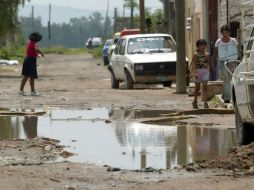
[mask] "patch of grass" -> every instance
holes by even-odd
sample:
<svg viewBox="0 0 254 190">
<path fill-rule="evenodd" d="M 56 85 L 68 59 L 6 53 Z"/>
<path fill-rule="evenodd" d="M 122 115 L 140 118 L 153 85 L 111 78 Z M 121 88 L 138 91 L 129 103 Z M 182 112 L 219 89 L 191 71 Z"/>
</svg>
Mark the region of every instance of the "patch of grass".
<svg viewBox="0 0 254 190">
<path fill-rule="evenodd" d="M 0 59 L 11 60 L 18 60 L 19 63 L 22 63 L 25 55 L 25 46 L 22 46 L 18 48 L 14 47 L 4 47 L 0 48 Z"/>
<path fill-rule="evenodd" d="M 90 49 L 86 49 L 86 51 L 89 51 L 87 52 L 92 54 L 94 58 L 102 58 L 102 48 L 104 47 L 100 46 L 99 47 Z"/>
<path fill-rule="evenodd" d="M 46 54 L 52 54 L 50 53 L 54 54 L 52 53 L 57 54 L 78 54 L 89 53 L 84 49 L 86 48 L 65 48 L 61 46 L 53 46 L 51 47 L 45 48 L 41 48 L 42 52 L 44 52 Z"/>
<path fill-rule="evenodd" d="M 60 46 L 51 46 L 53 47 L 44 48 L 40 48 L 44 54 L 63 54 L 67 55 L 84 54 L 88 54 L 88 53 L 93 55 L 93 57 L 98 58 L 102 58 L 102 46 L 101 46 L 97 48 L 90 49 L 86 48 L 67 48 Z M 18 48 L 12 47 L 4 48 L 0 48 L 0 59 L 13 60 L 18 60 L 19 63 L 22 63 L 25 56 L 26 51 L 26 47 L 24 46 Z"/>
</svg>

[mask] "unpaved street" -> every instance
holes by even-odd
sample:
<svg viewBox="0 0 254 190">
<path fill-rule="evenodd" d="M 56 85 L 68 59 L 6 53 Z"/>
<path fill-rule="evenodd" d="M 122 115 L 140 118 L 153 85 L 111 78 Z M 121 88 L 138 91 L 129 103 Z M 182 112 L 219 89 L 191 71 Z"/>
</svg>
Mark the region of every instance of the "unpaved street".
<svg viewBox="0 0 254 190">
<path fill-rule="evenodd" d="M 124 90 L 123 88 L 119 90 L 112 90 L 110 87 L 110 75 L 108 71 L 101 60 L 94 60 L 91 56 L 79 55 L 53 55 L 49 54 L 44 58 L 40 58 L 38 70 L 39 78 L 35 84 L 37 91 L 42 95 L 34 98 L 33 97 L 30 103 L 37 107 L 47 106 L 54 107 L 78 107 L 82 108 L 87 107 L 93 107 L 104 106 L 108 107 L 114 105 L 120 107 L 131 107 L 136 109 L 140 108 L 145 109 L 178 109 L 179 107 L 187 109 L 191 107 L 191 100 L 187 98 L 187 101 L 182 101 L 186 99 L 186 95 L 174 95 L 175 89 L 164 88 L 152 89 L 144 89 L 140 88 L 135 90 Z M 15 107 L 19 108 L 22 107 L 22 97 L 16 96 L 20 83 L 21 66 L 7 66 L 11 69 L 16 71 L 15 72 L 5 73 L 1 73 L 1 99 L 6 101 L 1 101 L 0 106 L 3 107 Z M 26 90 L 28 93 L 30 89 L 28 83 L 26 86 Z"/>
<path fill-rule="evenodd" d="M 250 146 L 243 149 L 233 151 L 231 155 L 210 162 L 197 165 L 180 166 L 172 170 L 156 170 L 152 172 L 119 170 L 106 166 L 98 166 L 88 163 L 75 163 L 65 162 L 55 163 L 50 161 L 55 159 L 56 154 L 63 154 L 63 147 L 56 141 L 48 139 L 16 140 L 1 140 L 0 147 L 0 177 L 1 189 L 8 190 L 19 190 L 39 189 L 43 190 L 60 189 L 78 190 L 83 189 L 99 190 L 106 189 L 119 189 L 123 190 L 132 189 L 150 190 L 161 189 L 186 189 L 206 190 L 223 189 L 227 190 L 236 189 L 252 190 L 254 185 L 254 146 Z M 39 79 L 35 81 L 36 90 L 42 95 L 37 97 L 17 95 L 21 79 L 21 65 L 15 66 L 0 66 L 10 71 L 0 73 L 0 110 L 11 109 L 42 109 L 46 110 L 53 107 L 71 109 L 81 109 L 103 107 L 114 109 L 168 110 L 177 111 L 190 110 L 193 97 L 189 97 L 185 94 L 181 95 L 175 93 L 175 87 L 169 88 L 163 88 L 159 86 L 139 86 L 133 90 L 126 90 L 122 88 L 116 90 L 110 89 L 110 75 L 102 60 L 93 59 L 90 55 L 49 55 L 39 59 L 38 68 Z M 228 114 L 224 115 L 210 114 L 187 119 L 183 122 L 203 124 L 208 123 L 208 127 L 227 128 L 234 128 L 234 114 Z M 221 106 L 216 102 L 209 102 L 212 108 Z M 27 84 L 25 90 L 29 94 L 29 85 Z M 245 163 L 242 167 L 238 167 L 239 162 Z M 225 168 L 226 163 L 233 163 Z"/>
</svg>

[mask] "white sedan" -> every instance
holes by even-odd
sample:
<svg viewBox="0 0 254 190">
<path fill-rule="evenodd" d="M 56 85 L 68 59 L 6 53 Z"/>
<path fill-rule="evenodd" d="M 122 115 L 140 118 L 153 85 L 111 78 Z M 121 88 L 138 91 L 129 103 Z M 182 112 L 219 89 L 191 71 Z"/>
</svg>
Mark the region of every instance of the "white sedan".
<svg viewBox="0 0 254 190">
<path fill-rule="evenodd" d="M 126 89 L 132 89 L 135 83 L 151 84 L 156 83 L 161 83 L 167 86 L 171 86 L 172 82 L 176 80 L 176 45 L 174 40 L 171 35 L 165 34 L 138 34 L 134 35 L 130 35 L 121 37 L 118 41 L 114 50 L 109 66 L 109 70 L 111 74 L 111 88 L 119 88 L 119 83 L 123 81 L 125 84 Z M 186 60 L 186 80 L 188 77 L 188 63 Z"/>
</svg>

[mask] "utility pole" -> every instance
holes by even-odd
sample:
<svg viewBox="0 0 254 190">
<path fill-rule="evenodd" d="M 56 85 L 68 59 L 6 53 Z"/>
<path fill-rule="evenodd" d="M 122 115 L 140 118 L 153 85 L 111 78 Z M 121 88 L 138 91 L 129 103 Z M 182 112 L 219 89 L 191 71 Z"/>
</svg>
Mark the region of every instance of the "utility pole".
<svg viewBox="0 0 254 190">
<path fill-rule="evenodd" d="M 185 0 L 177 0 L 175 1 L 176 13 L 176 37 L 177 51 L 177 55 L 176 74 L 176 93 L 182 94 L 180 93 L 186 93 L 186 87 L 187 89 L 186 82 L 186 59 L 185 40 Z"/>
<path fill-rule="evenodd" d="M 49 14 L 48 27 L 48 46 L 50 46 L 51 32 L 51 4 L 49 4 Z"/>
<path fill-rule="evenodd" d="M 126 6 L 124 4 L 123 6 L 123 16 L 122 16 L 124 19 L 125 15 L 125 10 Z"/>
<path fill-rule="evenodd" d="M 35 29 L 34 25 L 35 27 L 34 17 L 34 6 L 32 6 L 32 15 L 31 13 L 32 21 L 32 26 L 33 32 Z"/>
<path fill-rule="evenodd" d="M 142 33 L 140 34 L 145 33 L 145 5 L 144 0 L 139 0 L 140 14 L 140 31 Z"/>
<path fill-rule="evenodd" d="M 104 37 L 108 36 L 107 35 L 108 22 L 108 18 L 109 6 L 109 0 L 107 0 L 107 7 L 105 19 L 105 24 L 104 28 L 105 26 L 104 31 Z"/>
<path fill-rule="evenodd" d="M 114 33 L 116 33 L 117 29 L 117 23 L 118 25 L 117 20 L 117 15 L 118 17 L 117 12 L 117 8 L 114 8 Z"/>
<path fill-rule="evenodd" d="M 131 10 L 131 16 L 130 14 L 131 19 L 131 23 L 129 24 L 131 24 L 131 28 L 134 28 L 134 0 L 131 0 L 131 8 L 130 6 Z"/>
</svg>

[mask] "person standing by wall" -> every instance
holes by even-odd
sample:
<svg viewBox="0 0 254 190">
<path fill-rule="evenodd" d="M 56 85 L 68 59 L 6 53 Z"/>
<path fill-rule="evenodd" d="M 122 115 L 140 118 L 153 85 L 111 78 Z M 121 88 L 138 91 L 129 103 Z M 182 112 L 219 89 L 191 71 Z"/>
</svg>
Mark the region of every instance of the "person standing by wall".
<svg viewBox="0 0 254 190">
<path fill-rule="evenodd" d="M 21 95 L 25 95 L 24 90 L 25 85 L 28 79 L 30 78 L 31 95 L 33 96 L 37 96 L 39 95 L 35 90 L 34 83 L 34 79 L 38 78 L 37 77 L 37 56 L 42 55 L 40 56 L 44 56 L 44 55 L 38 48 L 37 42 L 41 40 L 42 39 L 42 35 L 40 33 L 36 32 L 32 33 L 31 33 L 29 37 L 29 41 L 27 45 L 27 49 L 26 56 L 23 63 L 22 72 L 23 78 L 21 82 L 19 94 Z"/>
<path fill-rule="evenodd" d="M 194 109 L 198 109 L 197 98 L 199 93 L 200 87 L 201 82 L 203 86 L 202 87 L 204 104 L 204 108 L 209 108 L 209 106 L 207 102 L 207 84 L 209 80 L 209 75 L 211 68 L 210 69 L 211 65 L 210 56 L 206 49 L 207 48 L 207 44 L 205 40 L 203 39 L 199 39 L 198 41 L 197 39 L 196 45 L 197 49 L 193 56 L 191 66 L 192 64 L 192 70 L 194 78 L 195 86 L 194 100 L 192 104 Z"/>
<path fill-rule="evenodd" d="M 230 29 L 228 25 L 223 25 L 220 30 L 221 34 L 221 38 L 216 41 L 215 46 L 215 58 L 214 71 L 218 71 L 217 70 L 217 64 L 219 65 L 218 70 L 219 70 L 218 75 L 218 79 L 223 81 L 223 85 L 222 98 L 224 101 L 224 103 L 229 103 L 231 98 L 230 89 L 230 81 L 231 79 L 228 72 L 226 70 L 225 66 L 225 62 L 231 60 L 237 60 L 238 56 L 238 51 L 237 47 L 238 43 L 234 38 L 230 37 Z M 217 79 L 216 75 L 217 73 L 218 72 L 214 72 L 215 74 L 215 79 Z"/>
</svg>

